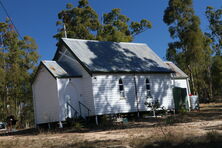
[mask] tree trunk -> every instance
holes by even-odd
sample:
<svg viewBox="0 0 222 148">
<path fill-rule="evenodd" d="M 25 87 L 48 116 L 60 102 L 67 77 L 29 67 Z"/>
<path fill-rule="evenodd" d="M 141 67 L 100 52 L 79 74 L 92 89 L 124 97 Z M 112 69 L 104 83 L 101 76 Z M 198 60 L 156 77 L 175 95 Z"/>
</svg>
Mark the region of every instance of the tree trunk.
<svg viewBox="0 0 222 148">
<path fill-rule="evenodd" d="M 191 94 L 196 94 L 196 90 L 194 82 L 192 70 L 189 64 L 188 66 L 189 73 L 191 84 Z"/>
<path fill-rule="evenodd" d="M 213 97 L 212 84 L 212 78 L 211 71 L 211 67 L 208 67 L 208 71 L 209 83 L 209 99 L 211 100 Z"/>
</svg>

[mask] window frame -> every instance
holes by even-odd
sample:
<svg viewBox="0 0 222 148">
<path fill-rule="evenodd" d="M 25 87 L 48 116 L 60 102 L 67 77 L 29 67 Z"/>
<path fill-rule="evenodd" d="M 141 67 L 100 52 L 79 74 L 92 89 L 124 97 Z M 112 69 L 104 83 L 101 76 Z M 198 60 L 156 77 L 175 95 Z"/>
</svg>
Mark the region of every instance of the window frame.
<svg viewBox="0 0 222 148">
<path fill-rule="evenodd" d="M 147 98 L 152 98 L 151 91 L 151 87 L 150 86 L 151 82 L 150 84 L 150 79 L 148 78 L 146 78 L 145 81 L 146 95 Z"/>
<path fill-rule="evenodd" d="M 124 85 L 122 78 L 121 77 L 118 81 L 119 92 L 121 99 L 124 98 L 125 98 L 125 94 Z"/>
</svg>

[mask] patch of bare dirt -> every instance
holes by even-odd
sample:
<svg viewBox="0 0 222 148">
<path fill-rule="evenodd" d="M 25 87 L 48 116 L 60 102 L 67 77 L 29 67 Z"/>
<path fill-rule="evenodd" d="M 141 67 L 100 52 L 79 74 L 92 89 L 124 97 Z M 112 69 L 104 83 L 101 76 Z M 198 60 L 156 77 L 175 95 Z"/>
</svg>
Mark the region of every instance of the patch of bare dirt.
<svg viewBox="0 0 222 148">
<path fill-rule="evenodd" d="M 202 104 L 200 111 L 196 111 L 188 113 L 183 116 L 183 122 L 175 123 L 169 125 L 165 123 L 165 119 L 159 119 L 154 122 L 150 122 L 145 119 L 139 122 L 130 122 L 121 129 L 101 131 L 92 131 L 82 133 L 80 132 L 58 133 L 44 133 L 29 135 L 0 136 L 0 147 L 12 147 L 21 148 L 25 147 L 28 148 L 51 147 L 108 147 L 130 147 L 131 140 L 140 139 L 149 139 L 153 141 L 157 140 L 165 136 L 170 133 L 174 135 L 178 135 L 182 138 L 202 136 L 211 131 L 217 131 L 218 133 L 222 133 L 222 103 L 213 103 L 209 104 Z"/>
</svg>

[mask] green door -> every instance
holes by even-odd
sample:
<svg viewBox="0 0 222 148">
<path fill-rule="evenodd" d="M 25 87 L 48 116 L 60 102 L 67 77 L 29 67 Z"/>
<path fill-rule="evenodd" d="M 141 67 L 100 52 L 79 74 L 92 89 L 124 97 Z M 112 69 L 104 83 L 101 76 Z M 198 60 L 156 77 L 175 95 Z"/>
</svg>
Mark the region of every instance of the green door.
<svg viewBox="0 0 222 148">
<path fill-rule="evenodd" d="M 175 108 L 177 111 L 183 108 L 188 109 L 187 93 L 186 88 L 184 88 L 174 87 L 173 89 L 173 93 Z"/>
</svg>

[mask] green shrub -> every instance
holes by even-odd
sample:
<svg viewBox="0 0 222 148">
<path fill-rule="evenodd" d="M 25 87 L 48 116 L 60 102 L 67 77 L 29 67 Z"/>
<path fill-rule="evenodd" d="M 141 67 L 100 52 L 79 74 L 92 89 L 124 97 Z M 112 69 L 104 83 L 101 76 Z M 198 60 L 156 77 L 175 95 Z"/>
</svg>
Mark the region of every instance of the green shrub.
<svg viewBox="0 0 222 148">
<path fill-rule="evenodd" d="M 74 128 L 78 130 L 82 129 L 83 128 L 85 127 L 79 122 L 75 122 L 73 125 L 73 129 Z"/>
<path fill-rule="evenodd" d="M 185 106 L 183 105 L 179 107 L 181 108 L 178 110 L 179 114 L 183 115 L 188 112 L 187 111 L 187 110 Z"/>
</svg>

